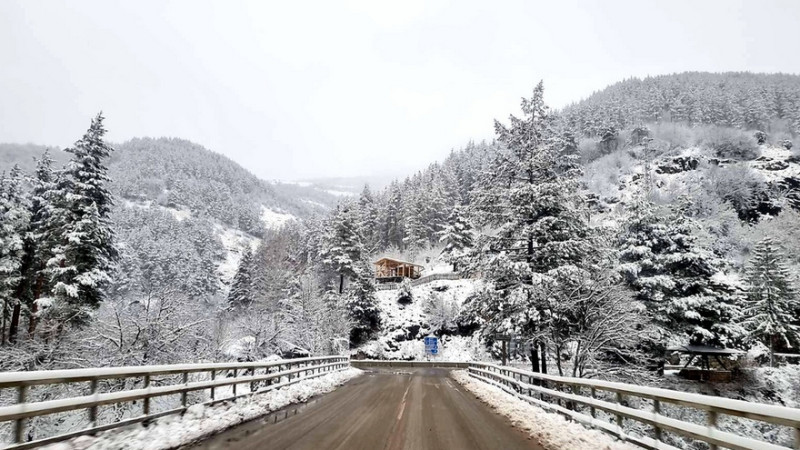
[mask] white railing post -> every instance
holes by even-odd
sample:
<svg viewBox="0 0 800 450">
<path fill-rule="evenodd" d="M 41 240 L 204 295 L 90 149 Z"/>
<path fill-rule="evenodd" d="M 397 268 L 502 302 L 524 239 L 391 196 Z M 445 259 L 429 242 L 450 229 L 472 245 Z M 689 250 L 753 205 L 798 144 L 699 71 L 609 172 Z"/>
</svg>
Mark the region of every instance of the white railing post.
<svg viewBox="0 0 800 450">
<path fill-rule="evenodd" d="M 796 450 L 800 450 L 800 427 L 794 429 L 794 449 Z"/>
<path fill-rule="evenodd" d="M 144 398 L 143 403 L 143 413 L 145 416 L 150 414 L 150 397 L 148 396 Z M 151 379 L 150 375 L 145 375 L 144 380 L 144 388 L 148 388 L 150 387 Z"/>
<path fill-rule="evenodd" d="M 661 411 L 661 407 L 660 400 L 654 398 L 653 403 L 653 412 L 658 415 L 660 415 Z M 655 439 L 658 441 L 662 441 L 662 431 L 661 427 L 657 426 L 654 426 Z"/>
<path fill-rule="evenodd" d="M 234 382 L 232 386 L 232 390 L 233 398 L 234 402 L 236 400 L 237 392 L 237 384 L 235 383 L 237 376 L 238 370 L 239 369 L 235 368 L 233 370 L 233 374 Z"/>
<path fill-rule="evenodd" d="M 97 423 L 97 405 L 94 405 L 89 408 L 89 421 L 92 427 L 95 427 Z M 92 379 L 90 382 L 90 394 L 94 396 L 97 392 L 97 384 L 98 384 L 96 379 Z"/>
<path fill-rule="evenodd" d="M 23 439 L 25 423 L 25 418 L 20 418 L 15 421 L 14 430 L 14 443 L 22 443 Z M 17 400 L 18 404 L 24 404 L 26 401 L 26 397 L 27 385 L 21 385 L 18 387 L 18 391 Z"/>
<path fill-rule="evenodd" d="M 210 389 L 210 397 L 213 402 L 215 399 L 215 388 L 213 385 Z M 211 369 L 210 374 L 210 379 L 212 382 L 215 381 L 216 377 L 216 371 Z"/>
<path fill-rule="evenodd" d="M 182 408 L 186 409 L 187 405 L 187 402 L 188 392 L 184 390 L 184 391 L 181 392 L 181 404 Z M 183 372 L 182 377 L 183 384 L 188 387 L 188 372 Z"/>
<path fill-rule="evenodd" d="M 718 415 L 716 411 L 710 410 L 707 413 L 707 425 L 709 428 L 716 429 L 717 425 L 717 421 Z M 717 450 L 717 444 L 709 443 L 710 450 Z"/>
</svg>

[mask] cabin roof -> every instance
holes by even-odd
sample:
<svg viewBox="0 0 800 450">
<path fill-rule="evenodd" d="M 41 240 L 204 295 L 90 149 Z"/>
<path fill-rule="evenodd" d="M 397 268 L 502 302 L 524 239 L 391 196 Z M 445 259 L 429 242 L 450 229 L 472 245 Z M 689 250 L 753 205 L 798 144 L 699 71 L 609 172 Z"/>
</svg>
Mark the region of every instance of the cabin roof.
<svg viewBox="0 0 800 450">
<path fill-rule="evenodd" d="M 379 264 L 385 262 L 392 262 L 405 265 L 409 265 L 419 267 L 425 267 L 421 265 L 397 259 L 387 257 L 383 257 L 373 263 L 374 264 Z"/>
</svg>

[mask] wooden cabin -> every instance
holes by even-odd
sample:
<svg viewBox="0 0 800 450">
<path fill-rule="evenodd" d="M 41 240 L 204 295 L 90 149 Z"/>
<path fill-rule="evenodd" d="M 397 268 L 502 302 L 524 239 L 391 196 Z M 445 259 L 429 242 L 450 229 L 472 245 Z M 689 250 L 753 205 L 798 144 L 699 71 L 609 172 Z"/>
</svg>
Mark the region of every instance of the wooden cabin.
<svg viewBox="0 0 800 450">
<path fill-rule="evenodd" d="M 375 262 L 375 277 L 378 282 L 399 282 L 406 278 L 415 279 L 420 278 L 423 268 L 423 266 L 409 262 L 385 257 Z"/>
</svg>

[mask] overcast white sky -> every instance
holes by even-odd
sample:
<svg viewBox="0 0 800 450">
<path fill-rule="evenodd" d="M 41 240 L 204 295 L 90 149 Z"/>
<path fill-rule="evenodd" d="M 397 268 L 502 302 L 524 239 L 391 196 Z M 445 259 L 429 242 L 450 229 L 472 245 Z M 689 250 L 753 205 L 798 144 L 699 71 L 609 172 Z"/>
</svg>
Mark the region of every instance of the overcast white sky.
<svg viewBox="0 0 800 450">
<path fill-rule="evenodd" d="M 402 174 L 439 159 L 468 141 L 492 137 L 492 120 L 518 111 L 519 98 L 528 94 L 539 79 L 544 79 L 546 101 L 559 108 L 625 77 L 690 70 L 715 71 L 740 70 L 800 73 L 800 1 L 568 1 L 463 1 L 410 0 L 318 1 L 60 1 L 0 1 L 0 142 L 27 142 L 65 146 L 80 137 L 94 113 L 104 110 L 110 139 L 117 142 L 137 136 L 173 136 L 189 139 L 229 156 L 262 177 L 283 179 L 374 174 Z"/>
</svg>

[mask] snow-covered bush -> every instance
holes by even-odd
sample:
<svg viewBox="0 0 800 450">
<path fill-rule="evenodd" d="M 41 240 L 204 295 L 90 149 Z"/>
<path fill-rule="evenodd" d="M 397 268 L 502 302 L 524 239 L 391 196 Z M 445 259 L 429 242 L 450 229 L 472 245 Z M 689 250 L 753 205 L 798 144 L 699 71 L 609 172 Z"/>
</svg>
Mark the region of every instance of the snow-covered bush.
<svg viewBox="0 0 800 450">
<path fill-rule="evenodd" d="M 599 150 L 597 140 L 592 138 L 584 138 L 579 141 L 578 146 L 578 151 L 581 157 L 582 164 L 588 164 L 602 156 L 602 154 Z"/>
<path fill-rule="evenodd" d="M 763 176 L 749 167 L 741 165 L 735 165 L 728 167 L 711 167 L 707 172 L 707 184 L 709 191 L 716 193 L 721 198 L 731 204 L 741 219 L 755 221 L 761 215 L 759 209 L 762 202 L 769 198 L 767 185 Z"/>
<path fill-rule="evenodd" d="M 457 329 L 457 320 L 461 312 L 461 308 L 459 303 L 454 297 L 453 293 L 443 293 L 431 291 L 425 300 L 424 310 L 428 315 L 428 319 L 430 326 L 432 332 L 443 331 L 451 331 Z"/>
<path fill-rule="evenodd" d="M 654 140 L 654 144 L 667 144 L 666 148 L 670 149 L 679 148 L 687 148 L 691 146 L 694 140 L 694 133 L 692 129 L 684 124 L 669 122 L 662 122 L 650 125 L 651 136 Z"/>
<path fill-rule="evenodd" d="M 616 152 L 602 156 L 586 166 L 583 179 L 590 191 L 595 193 L 603 197 L 612 197 L 619 194 L 620 178 L 631 173 L 636 162 L 632 156 L 627 152 Z"/>
<path fill-rule="evenodd" d="M 697 144 L 712 150 L 717 157 L 744 160 L 751 160 L 755 159 L 761 154 L 755 137 L 743 131 L 731 128 L 723 127 L 708 127 L 698 129 L 698 133 L 696 138 Z"/>
<path fill-rule="evenodd" d="M 404 305 L 412 303 L 413 301 L 412 285 L 409 278 L 404 278 L 400 285 L 397 296 L 397 302 Z"/>
</svg>

